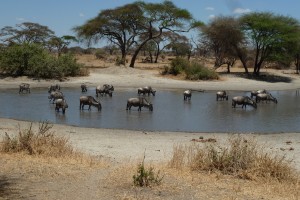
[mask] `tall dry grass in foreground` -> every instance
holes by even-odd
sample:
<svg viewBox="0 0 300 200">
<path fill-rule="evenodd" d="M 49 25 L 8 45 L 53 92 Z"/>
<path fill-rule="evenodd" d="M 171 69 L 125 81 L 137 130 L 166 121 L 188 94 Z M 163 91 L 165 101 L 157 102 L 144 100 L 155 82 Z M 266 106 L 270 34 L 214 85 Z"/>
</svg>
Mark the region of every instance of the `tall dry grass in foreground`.
<svg viewBox="0 0 300 200">
<path fill-rule="evenodd" d="M 56 135 L 54 131 L 51 131 L 53 125 L 47 122 L 40 122 L 37 130 L 34 130 L 32 122 L 28 128 L 22 129 L 19 125 L 19 129 L 18 133 L 13 136 L 11 136 L 6 133 L 2 140 L 0 144 L 0 151 L 3 153 L 21 153 L 27 155 L 40 157 L 50 159 L 48 158 L 60 159 L 64 162 L 79 162 L 83 164 L 93 165 L 99 162 L 93 157 L 74 150 L 74 149 L 70 143 L 68 138 L 61 136 Z"/>
<path fill-rule="evenodd" d="M 187 167 L 193 171 L 203 171 L 220 173 L 226 175 L 232 175 L 242 179 L 253 180 L 265 179 L 266 180 L 275 180 L 281 182 L 290 182 L 299 184 L 299 175 L 295 169 L 291 166 L 291 161 L 287 160 L 284 156 L 275 155 L 272 153 L 267 151 L 264 147 L 259 145 L 253 138 L 244 138 L 240 135 L 233 135 L 228 140 L 228 144 L 224 145 L 223 146 L 217 143 L 212 143 L 202 146 L 195 144 L 188 146 L 182 146 L 180 145 L 174 146 L 173 156 L 169 164 L 170 167 L 180 169 Z"/>
</svg>

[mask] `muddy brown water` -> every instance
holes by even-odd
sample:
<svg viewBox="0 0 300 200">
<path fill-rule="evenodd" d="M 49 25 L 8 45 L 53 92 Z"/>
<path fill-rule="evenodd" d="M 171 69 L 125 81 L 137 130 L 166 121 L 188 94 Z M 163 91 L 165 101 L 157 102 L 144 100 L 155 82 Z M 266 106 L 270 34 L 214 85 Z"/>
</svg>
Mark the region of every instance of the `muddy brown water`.
<svg viewBox="0 0 300 200">
<path fill-rule="evenodd" d="M 0 117 L 32 121 L 47 121 L 54 123 L 72 125 L 83 127 L 108 128 L 153 131 L 174 131 L 197 132 L 253 132 L 262 133 L 285 132 L 300 132 L 300 96 L 298 92 L 294 90 L 278 91 L 270 91 L 274 97 L 278 98 L 278 105 L 272 102 L 268 103 L 259 103 L 257 109 L 247 106 L 246 110 L 238 106 L 232 109 L 231 102 L 231 97 L 239 95 L 246 95 L 250 96 L 250 91 L 228 91 L 229 101 L 216 101 L 216 91 L 194 92 L 190 101 L 183 101 L 183 90 L 158 90 L 155 96 L 144 96 L 153 103 L 154 110 L 151 112 L 146 108 L 142 108 L 141 113 L 133 106 L 130 112 L 126 110 L 126 103 L 128 98 L 137 96 L 137 89 L 125 90 L 115 90 L 112 97 L 106 96 L 96 98 L 102 103 L 102 110 L 98 111 L 94 106 L 90 112 L 86 106 L 84 110 L 79 110 L 79 97 L 82 95 L 91 95 L 95 97 L 95 88 L 90 87 L 87 93 L 83 94 L 79 88 L 64 88 L 62 89 L 69 106 L 65 113 L 55 111 L 54 104 L 49 103 L 47 90 L 40 88 L 32 88 L 30 94 L 19 94 L 17 89 L 0 90 Z"/>
</svg>

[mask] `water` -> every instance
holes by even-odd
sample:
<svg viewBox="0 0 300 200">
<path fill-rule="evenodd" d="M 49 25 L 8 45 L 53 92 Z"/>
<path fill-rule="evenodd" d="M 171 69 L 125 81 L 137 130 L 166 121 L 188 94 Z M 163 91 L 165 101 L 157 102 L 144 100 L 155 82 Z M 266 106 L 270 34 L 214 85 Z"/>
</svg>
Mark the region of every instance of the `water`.
<svg viewBox="0 0 300 200">
<path fill-rule="evenodd" d="M 79 98 L 82 94 L 80 88 L 63 88 L 62 90 L 69 105 L 65 114 L 55 112 L 54 104 L 49 103 L 47 89 L 41 89 L 33 88 L 30 94 L 18 94 L 18 89 L 0 90 L 0 117 L 5 118 L 34 121 L 48 121 L 54 123 L 73 125 L 83 127 L 108 128 L 154 131 L 174 131 L 197 132 L 257 132 L 261 133 L 284 132 L 300 132 L 300 97 L 295 90 L 281 91 L 270 91 L 274 97 L 278 98 L 278 104 L 271 103 L 259 103 L 257 109 L 247 106 L 246 110 L 238 106 L 232 109 L 231 102 L 231 97 L 239 95 L 246 95 L 250 96 L 250 92 L 236 91 L 229 91 L 229 101 L 216 101 L 216 91 L 204 92 L 193 92 L 191 101 L 183 101 L 183 90 L 163 90 L 157 91 L 156 96 L 144 96 L 153 103 L 154 110 L 151 112 L 146 108 L 142 108 L 141 113 L 134 106 L 130 111 L 126 111 L 126 103 L 128 98 L 137 96 L 137 90 L 115 90 L 112 97 L 106 96 L 98 97 L 102 105 L 102 109 L 100 112 L 93 106 L 91 111 L 87 110 L 88 106 L 82 112 L 79 108 Z M 88 88 L 88 92 L 83 95 L 91 95 L 95 97 L 95 88 Z"/>
</svg>

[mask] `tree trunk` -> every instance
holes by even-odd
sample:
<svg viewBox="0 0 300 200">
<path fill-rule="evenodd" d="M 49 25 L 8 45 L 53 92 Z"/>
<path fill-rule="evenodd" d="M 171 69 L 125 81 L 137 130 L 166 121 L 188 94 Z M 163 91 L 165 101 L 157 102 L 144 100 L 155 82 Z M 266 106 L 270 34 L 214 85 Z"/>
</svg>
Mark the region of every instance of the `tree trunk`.
<svg viewBox="0 0 300 200">
<path fill-rule="evenodd" d="M 247 67 L 247 63 L 244 59 L 240 59 L 240 60 L 242 63 L 245 70 L 245 73 L 248 74 L 249 72 Z"/>
<path fill-rule="evenodd" d="M 234 46 L 236 50 L 238 58 L 239 58 L 242 63 L 245 70 L 245 73 L 248 74 L 249 72 L 247 67 L 247 63 L 246 58 L 247 56 L 245 52 L 241 49 L 236 46 Z"/>
<path fill-rule="evenodd" d="M 155 59 L 154 63 L 158 63 L 158 59 L 160 52 L 159 54 L 159 50 L 156 52 Z"/>
<path fill-rule="evenodd" d="M 131 61 L 129 67 L 134 68 L 135 63 L 137 56 L 142 48 L 150 39 L 146 40 L 135 50 L 135 51 L 131 59 Z"/>
<path fill-rule="evenodd" d="M 125 48 L 122 48 L 121 51 L 122 56 L 121 59 L 120 64 L 124 65 L 125 67 L 126 61 L 126 52 Z"/>
<path fill-rule="evenodd" d="M 230 73 L 230 63 L 227 63 L 227 73 Z"/>
<path fill-rule="evenodd" d="M 298 53 L 296 56 L 295 63 L 296 69 L 296 73 L 299 74 L 300 60 L 300 56 Z"/>
</svg>

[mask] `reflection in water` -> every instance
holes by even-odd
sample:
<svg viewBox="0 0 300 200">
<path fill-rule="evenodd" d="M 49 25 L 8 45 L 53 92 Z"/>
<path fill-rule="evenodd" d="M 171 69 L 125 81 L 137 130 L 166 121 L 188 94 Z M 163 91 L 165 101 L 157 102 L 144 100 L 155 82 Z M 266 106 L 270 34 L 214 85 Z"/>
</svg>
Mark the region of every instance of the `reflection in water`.
<svg viewBox="0 0 300 200">
<path fill-rule="evenodd" d="M 67 124 L 86 127 L 115 128 L 154 131 L 177 131 L 200 132 L 300 132 L 300 96 L 298 92 L 294 90 L 282 91 L 271 91 L 272 95 L 278 99 L 278 104 L 271 103 L 258 103 L 258 109 L 247 106 L 246 110 L 240 107 L 232 108 L 231 103 L 232 96 L 246 95 L 250 96 L 250 92 L 232 91 L 228 91 L 229 101 L 216 101 L 216 95 L 214 91 L 208 92 L 193 92 L 191 101 L 184 101 L 182 91 L 178 90 L 166 91 L 168 90 L 158 91 L 156 96 L 145 96 L 149 101 L 153 103 L 154 108 L 153 112 L 143 107 L 141 113 L 134 106 L 131 111 L 126 111 L 127 98 L 138 97 L 136 90 L 131 90 L 121 91 L 115 90 L 113 97 L 105 96 L 101 96 L 97 98 L 102 103 L 102 110 L 98 111 L 96 108 L 79 110 L 79 98 L 82 94 L 78 88 L 66 88 L 62 90 L 69 105 L 64 115 L 62 112 L 55 112 L 55 105 L 50 103 L 48 99 L 48 92 L 43 89 L 32 89 L 31 94 L 18 94 L 18 90 L 1 90 L 0 104 L 4 105 L 0 111 L 0 117 L 37 121 L 49 121 L 53 123 Z M 94 90 L 90 88 L 85 95 L 90 95 L 95 96 Z"/>
</svg>

